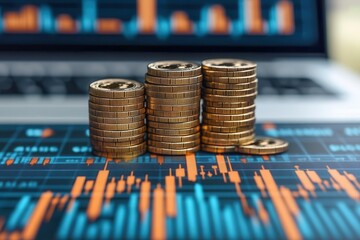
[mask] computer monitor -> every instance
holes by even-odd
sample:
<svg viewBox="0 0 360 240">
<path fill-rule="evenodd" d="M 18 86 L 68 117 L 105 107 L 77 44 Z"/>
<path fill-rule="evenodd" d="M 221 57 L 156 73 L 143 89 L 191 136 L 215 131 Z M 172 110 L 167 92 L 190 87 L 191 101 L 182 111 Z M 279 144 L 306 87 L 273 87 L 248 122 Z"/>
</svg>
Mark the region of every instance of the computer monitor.
<svg viewBox="0 0 360 240">
<path fill-rule="evenodd" d="M 324 0 L 195 0 L 188 1 L 178 0 L 40 0 L 0 0 L 0 50 L 65 50 L 120 51 L 193 51 L 222 52 L 230 51 L 247 52 L 282 52 L 325 53 L 324 24 Z"/>
</svg>

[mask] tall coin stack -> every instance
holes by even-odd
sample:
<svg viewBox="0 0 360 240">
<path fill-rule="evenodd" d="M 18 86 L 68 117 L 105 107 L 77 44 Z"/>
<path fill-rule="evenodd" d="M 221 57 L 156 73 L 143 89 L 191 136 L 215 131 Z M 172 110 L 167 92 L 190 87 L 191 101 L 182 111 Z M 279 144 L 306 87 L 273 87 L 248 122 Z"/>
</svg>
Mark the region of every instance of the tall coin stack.
<svg viewBox="0 0 360 240">
<path fill-rule="evenodd" d="M 164 61 L 162 62 L 155 62 L 148 65 L 148 71 L 145 77 L 146 79 L 147 114 L 148 138 L 148 150 L 152 153 L 170 155 L 183 155 L 200 150 L 200 124 L 199 119 L 200 111 L 201 89 L 202 78 L 200 65 L 188 62 L 178 61 Z"/>
<path fill-rule="evenodd" d="M 203 61 L 202 64 L 204 80 L 203 89 L 203 97 L 204 103 L 203 107 L 202 144 L 202 150 L 215 153 L 235 152 L 236 147 L 240 145 L 245 145 L 252 144 L 255 140 L 255 134 L 254 130 L 255 120 L 255 99 L 257 95 L 257 87 L 256 64 L 248 61 L 233 59 L 213 59 Z"/>
<path fill-rule="evenodd" d="M 131 159 L 146 152 L 146 147 L 145 134 L 146 130 L 145 121 L 145 88 L 143 84 L 132 80 L 120 79 L 105 79 L 91 83 L 89 89 L 89 107 L 90 137 L 94 154 L 99 156 L 120 159 Z"/>
</svg>

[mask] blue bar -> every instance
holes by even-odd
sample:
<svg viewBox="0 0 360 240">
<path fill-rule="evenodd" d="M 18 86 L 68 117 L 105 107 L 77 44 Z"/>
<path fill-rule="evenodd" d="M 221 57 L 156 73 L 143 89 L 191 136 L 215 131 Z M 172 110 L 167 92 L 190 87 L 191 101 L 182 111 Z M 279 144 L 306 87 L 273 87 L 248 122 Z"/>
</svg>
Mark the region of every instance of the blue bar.
<svg viewBox="0 0 360 240">
<path fill-rule="evenodd" d="M 175 228 L 174 227 L 174 218 L 169 218 L 169 216 L 166 220 L 166 238 L 169 239 L 174 239 Z"/>
<path fill-rule="evenodd" d="M 137 209 L 138 199 L 138 194 L 134 193 L 133 192 L 130 196 L 128 210 L 129 208 L 128 219 L 127 229 L 126 238 L 129 239 L 135 239 L 137 236 L 136 228 L 138 220 L 138 213 Z"/>
<path fill-rule="evenodd" d="M 27 208 L 29 204 L 31 199 L 29 195 L 26 195 L 21 198 L 13 212 L 7 222 L 6 226 L 6 230 L 7 230 L 10 232 L 16 229 L 17 226 L 16 226 L 20 221 L 26 211 L 26 207 Z"/>
<path fill-rule="evenodd" d="M 177 202 L 177 215 L 176 220 L 177 234 L 177 238 L 180 239 L 184 239 L 185 237 L 185 231 L 184 218 L 183 201 L 182 196 L 181 194 L 177 194 L 176 198 Z"/>
<path fill-rule="evenodd" d="M 278 29 L 277 16 L 277 8 L 276 3 L 275 5 L 271 7 L 269 15 L 269 19 L 268 24 L 269 32 L 267 33 L 271 34 L 275 34 L 278 33 Z"/>
<path fill-rule="evenodd" d="M 196 183 L 194 187 L 195 191 L 195 198 L 197 202 L 199 211 L 200 223 L 202 231 L 202 238 L 209 239 L 211 238 L 211 231 L 209 227 L 210 225 L 208 213 L 206 207 L 206 202 L 205 202 L 203 189 L 201 184 Z"/>
<path fill-rule="evenodd" d="M 188 228 L 189 238 L 192 239 L 199 239 L 199 234 L 197 226 L 198 226 L 196 221 L 197 217 L 196 208 L 195 203 L 192 197 L 189 197 L 191 196 L 185 198 L 186 219 L 186 220 L 188 224 Z"/>
<path fill-rule="evenodd" d="M 217 239 L 221 239 L 224 235 L 223 231 L 221 218 L 220 207 L 219 202 L 217 197 L 213 195 L 209 197 L 209 201 L 210 209 L 212 216 L 211 221 L 212 219 L 212 226 L 213 230 L 215 233 L 215 238 Z"/>
<path fill-rule="evenodd" d="M 322 223 L 318 217 L 315 213 L 313 207 L 312 209 L 311 203 L 307 202 L 302 202 L 302 206 L 305 212 L 308 216 L 308 219 L 311 224 L 319 234 L 322 237 L 320 238 L 328 239 L 327 234 L 324 227 Z"/>
<path fill-rule="evenodd" d="M 250 219 L 250 221 L 253 227 L 255 235 L 255 238 L 259 239 L 260 238 L 264 238 L 264 232 L 261 225 L 260 219 L 258 217 L 252 216 Z M 260 201 L 258 195 L 256 194 L 251 194 L 251 198 L 255 207 L 257 212 L 259 213 L 259 210 L 257 202 Z"/>
<path fill-rule="evenodd" d="M 30 204 L 25 211 L 25 213 L 24 213 L 22 218 L 20 220 L 20 226 L 21 228 L 25 226 L 27 223 L 35 207 L 35 203 L 30 203 Z"/>
<path fill-rule="evenodd" d="M 111 233 L 112 232 L 111 227 L 111 221 L 109 220 L 103 220 L 101 223 L 100 239 L 102 239 L 106 240 L 110 239 Z"/>
<path fill-rule="evenodd" d="M 235 219 L 233 215 L 233 212 L 230 206 L 226 206 L 223 211 L 223 216 L 222 220 L 224 223 L 224 227 L 225 225 L 227 239 L 235 239 L 240 237 L 238 236 L 237 235 L 236 227 L 235 223 Z"/>
<path fill-rule="evenodd" d="M 126 206 L 119 205 L 121 206 L 118 206 L 115 216 L 114 227 L 114 239 L 119 239 L 123 237 L 123 233 L 125 229 L 125 225 L 124 227 L 125 222 L 126 210 Z"/>
<path fill-rule="evenodd" d="M 86 213 L 79 213 L 76 221 L 75 224 L 73 232 L 73 239 L 79 239 L 85 237 L 81 234 L 83 234 L 87 220 L 87 218 Z"/>
<path fill-rule="evenodd" d="M 330 219 L 330 217 L 327 212 L 324 208 L 320 203 L 316 202 L 315 205 L 317 207 L 315 207 L 318 211 L 320 218 L 322 219 L 331 235 L 335 239 L 340 239 L 340 237 L 341 237 L 339 233 L 334 227 Z"/>
<path fill-rule="evenodd" d="M 89 225 L 87 231 L 86 235 L 86 239 L 97 239 L 98 237 L 97 238 L 98 232 L 98 225 L 97 227 L 96 223 L 93 223 Z"/>
<path fill-rule="evenodd" d="M 275 227 L 276 230 L 279 235 L 277 238 L 279 239 L 283 239 L 285 238 L 283 230 L 280 224 L 280 221 L 277 215 L 273 205 L 272 202 L 269 201 L 265 203 L 266 206 L 269 214 L 270 220 Z"/>
<path fill-rule="evenodd" d="M 83 11 L 82 22 L 82 28 L 83 32 L 87 33 L 96 31 L 95 30 L 95 27 L 97 19 L 97 5 L 96 0 L 83 0 L 82 7 Z"/>
<path fill-rule="evenodd" d="M 102 211 L 102 217 L 111 217 L 114 211 L 114 203 L 110 202 L 111 203 L 106 203 L 103 208 Z"/>
<path fill-rule="evenodd" d="M 71 211 L 66 212 L 60 224 L 60 225 L 57 236 L 58 239 L 68 239 L 69 237 L 71 227 L 72 227 L 75 216 L 76 213 L 79 206 L 79 203 L 75 200 L 71 209 L 69 210 Z"/>
<path fill-rule="evenodd" d="M 308 221 L 305 218 L 302 212 L 299 212 L 297 216 L 296 217 L 297 224 L 301 232 L 305 239 L 307 239 L 305 238 L 311 239 L 315 237 L 312 231 Z"/>
<path fill-rule="evenodd" d="M 171 25 L 169 20 L 161 17 L 159 17 L 157 21 L 157 35 L 159 39 L 165 39 L 170 35 L 171 31 Z"/>
<path fill-rule="evenodd" d="M 247 239 L 251 239 L 252 237 L 250 232 L 249 231 L 249 227 L 247 221 L 245 217 L 242 209 L 238 201 L 234 204 L 235 212 L 235 221 L 237 222 L 237 226 L 240 230 L 241 235 L 240 238 Z"/>
<path fill-rule="evenodd" d="M 244 0 L 238 0 L 238 20 L 233 22 L 233 26 L 232 33 L 237 36 L 239 35 L 243 35 L 245 31 L 245 21 L 244 10 L 245 12 L 244 5 Z"/>
<path fill-rule="evenodd" d="M 124 24 L 124 26 L 123 35 L 127 38 L 133 38 L 138 32 L 137 20 L 136 17 L 133 17 L 128 23 Z"/>
<path fill-rule="evenodd" d="M 339 227 L 342 233 L 346 238 L 347 239 L 351 239 L 352 237 L 350 231 L 348 231 L 348 227 L 345 224 L 341 216 L 336 210 L 337 209 L 332 209 L 331 212 L 330 212 L 333 218 L 333 219 Z"/>
<path fill-rule="evenodd" d="M 54 31 L 54 26 L 55 26 L 51 10 L 49 6 L 45 5 L 41 6 L 40 7 L 39 13 L 40 15 L 39 22 L 38 24 L 42 31 L 46 33 L 53 33 Z"/>
<path fill-rule="evenodd" d="M 340 210 L 340 211 L 345 218 L 347 222 L 355 232 L 358 237 L 360 237 L 360 226 L 359 221 L 356 217 L 344 202 L 338 202 L 337 205 Z"/>
<path fill-rule="evenodd" d="M 196 32 L 198 35 L 199 36 L 203 36 L 207 34 L 209 29 L 208 28 L 208 21 L 210 21 L 209 16 L 209 8 L 208 6 L 204 6 L 201 10 L 200 15 L 200 19 L 197 25 L 195 26 L 197 27 Z"/>
<path fill-rule="evenodd" d="M 150 233 L 151 215 L 149 211 L 148 211 L 144 217 L 144 218 L 141 224 L 140 235 L 140 239 L 149 239 Z"/>
<path fill-rule="evenodd" d="M 3 19 L 2 10 L 0 7 L 0 20 L 1 18 L 0 23 L 0 34 L 3 30 Z M 0 153 L 0 158 L 1 158 L 3 154 L 2 153 L 1 151 Z"/>
</svg>

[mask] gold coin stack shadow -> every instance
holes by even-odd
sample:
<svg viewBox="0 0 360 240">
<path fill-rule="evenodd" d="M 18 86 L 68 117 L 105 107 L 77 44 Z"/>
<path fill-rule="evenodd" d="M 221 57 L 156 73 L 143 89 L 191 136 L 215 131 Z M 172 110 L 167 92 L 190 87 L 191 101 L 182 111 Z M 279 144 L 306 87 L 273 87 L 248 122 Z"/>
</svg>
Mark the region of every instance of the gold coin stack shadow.
<svg viewBox="0 0 360 240">
<path fill-rule="evenodd" d="M 202 81 L 201 66 L 193 63 L 180 61 L 165 61 L 161 62 L 149 63 L 147 73 L 145 77 L 147 113 L 147 129 L 148 148 L 149 152 L 156 154 L 175 155 L 183 155 L 200 150 L 200 122 L 199 118 L 200 114 L 201 87 Z"/>
<path fill-rule="evenodd" d="M 254 143 L 255 139 L 255 99 L 257 95 L 257 87 L 256 64 L 248 61 L 233 59 L 213 59 L 202 61 L 202 68 L 204 80 L 203 85 L 203 100 L 202 127 L 202 143 L 201 147 L 203 151 L 218 153 L 235 152 L 238 145 L 248 145 Z"/>
<path fill-rule="evenodd" d="M 145 88 L 143 84 L 132 80 L 122 79 L 105 79 L 91 83 L 89 89 L 89 114 L 90 138 L 94 154 L 99 156 L 118 159 L 131 159 L 146 152 L 146 146 L 145 135 L 146 131 L 145 118 Z"/>
</svg>

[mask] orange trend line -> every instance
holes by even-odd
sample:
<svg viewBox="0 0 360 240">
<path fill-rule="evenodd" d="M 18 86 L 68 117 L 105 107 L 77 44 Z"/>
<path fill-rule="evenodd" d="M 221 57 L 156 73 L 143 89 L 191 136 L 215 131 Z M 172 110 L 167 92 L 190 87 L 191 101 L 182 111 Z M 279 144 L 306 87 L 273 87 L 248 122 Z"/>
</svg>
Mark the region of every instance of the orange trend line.
<svg viewBox="0 0 360 240">
<path fill-rule="evenodd" d="M 167 216 L 171 217 L 175 217 L 177 213 L 176 210 L 177 209 L 176 204 L 176 187 L 175 178 L 172 174 L 172 170 L 170 168 L 169 171 L 169 176 L 166 176 L 165 178 L 165 182 L 166 202 L 166 212 Z"/>
<path fill-rule="evenodd" d="M 108 170 L 100 170 L 98 174 L 96 179 L 91 197 L 89 201 L 87 212 L 88 218 L 93 221 L 97 219 L 101 212 L 103 197 L 109 172 Z"/>
<path fill-rule="evenodd" d="M 142 221 L 146 215 L 147 211 L 148 212 L 150 205 L 150 197 L 151 183 L 152 182 L 148 181 L 148 175 L 145 176 L 145 182 L 144 180 L 141 184 L 140 190 L 139 209 L 141 215 Z"/>
<path fill-rule="evenodd" d="M 196 182 L 197 170 L 195 154 L 188 154 L 190 155 L 186 155 L 186 162 L 187 168 L 188 180 L 192 182 Z"/>
<path fill-rule="evenodd" d="M 22 235 L 23 239 L 35 239 L 42 222 L 46 214 L 46 212 L 51 201 L 53 194 L 52 192 L 48 191 L 43 193 L 42 194 L 26 226 L 24 230 Z"/>
<path fill-rule="evenodd" d="M 290 213 L 286 207 L 284 202 L 279 191 L 278 187 L 269 170 L 263 168 L 263 169 L 260 170 L 260 173 L 263 178 L 270 197 L 278 214 L 279 218 L 284 230 L 285 234 L 288 239 L 302 239 L 301 233 L 299 231 L 295 222 Z"/>
<path fill-rule="evenodd" d="M 166 219 L 164 205 L 164 191 L 159 184 L 153 193 L 153 208 L 152 223 L 151 238 L 154 239 L 165 239 L 166 237 Z"/>
</svg>

